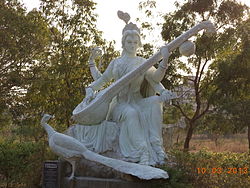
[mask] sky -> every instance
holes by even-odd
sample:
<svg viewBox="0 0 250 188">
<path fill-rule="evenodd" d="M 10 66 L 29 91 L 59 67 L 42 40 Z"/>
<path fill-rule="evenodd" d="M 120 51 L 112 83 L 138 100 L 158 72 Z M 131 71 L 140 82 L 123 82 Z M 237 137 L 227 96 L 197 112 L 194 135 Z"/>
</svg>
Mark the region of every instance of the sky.
<svg viewBox="0 0 250 188">
<path fill-rule="evenodd" d="M 124 12 L 129 12 L 131 19 L 130 21 L 135 22 L 135 18 L 141 18 L 146 19 L 142 12 L 139 9 L 139 3 L 144 0 L 92 0 L 97 3 L 96 12 L 98 16 L 97 21 L 97 28 L 103 32 L 103 37 L 109 41 L 115 41 L 116 43 L 115 47 L 119 50 L 121 49 L 121 34 L 122 30 L 125 25 L 125 23 L 117 17 L 117 11 L 120 10 Z M 161 40 L 161 28 L 156 26 L 156 22 L 161 22 L 161 18 L 157 17 L 155 21 L 154 31 L 150 33 L 144 41 L 152 43 L 157 43 L 157 48 L 165 43 Z M 177 0 L 156 0 L 156 4 L 157 10 L 156 14 L 169 12 L 174 10 L 174 2 Z M 23 0 L 24 3 L 28 10 L 39 7 L 39 0 Z M 250 6 L 250 0 L 239 0 L 249 6 Z"/>
<path fill-rule="evenodd" d="M 93 0 L 97 3 L 95 12 L 98 16 L 97 23 L 97 28 L 103 32 L 103 37 L 109 41 L 115 41 L 116 43 L 115 47 L 119 50 L 121 49 L 121 40 L 122 30 L 126 24 L 121 20 L 117 17 L 117 11 L 120 10 L 124 12 L 129 12 L 131 19 L 130 21 L 135 22 L 135 19 L 139 17 L 140 18 L 145 16 L 141 13 L 143 12 L 139 10 L 139 3 L 144 0 Z M 174 9 L 174 4 L 175 0 L 157 0 L 157 12 L 168 12 Z M 22 0 L 29 11 L 35 8 L 39 8 L 39 0 Z M 160 31 L 161 33 L 160 27 L 154 29 L 154 33 L 151 33 L 152 36 L 157 36 L 157 39 L 161 40 Z M 150 38 L 154 41 L 153 37 Z M 157 22 L 159 21 L 161 20 L 157 20 Z"/>
<path fill-rule="evenodd" d="M 143 0 L 96 0 L 97 4 L 97 8 L 96 10 L 99 15 L 97 23 L 98 28 L 103 31 L 104 31 L 104 37 L 108 40 L 115 40 L 116 42 L 116 46 L 118 49 L 121 45 L 122 28 L 123 29 L 125 25 L 125 23 L 117 17 L 117 11 L 120 10 L 124 12 L 126 12 L 130 14 L 131 20 L 133 23 L 136 23 L 135 19 L 139 17 L 140 18 L 146 19 L 146 17 L 147 16 L 143 15 L 143 12 L 139 10 L 139 3 Z M 156 2 L 157 12 L 155 13 L 164 13 L 169 12 L 174 9 L 174 4 L 175 0 L 157 0 Z M 158 27 L 155 25 L 153 33 L 151 33 L 151 36 L 147 37 L 147 39 L 153 41 L 155 38 L 161 40 L 161 36 L 160 35 L 161 31 L 160 27 Z M 161 21 L 159 17 L 158 19 L 155 20 L 154 24 Z"/>
</svg>

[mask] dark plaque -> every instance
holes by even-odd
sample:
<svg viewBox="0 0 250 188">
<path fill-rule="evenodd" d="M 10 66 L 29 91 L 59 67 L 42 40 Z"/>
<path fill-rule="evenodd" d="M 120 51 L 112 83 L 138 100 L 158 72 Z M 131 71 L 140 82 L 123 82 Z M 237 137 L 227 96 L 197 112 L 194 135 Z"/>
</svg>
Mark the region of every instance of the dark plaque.
<svg viewBox="0 0 250 188">
<path fill-rule="evenodd" d="M 46 161 L 44 162 L 43 173 L 43 188 L 60 188 L 60 174 L 59 176 L 60 169 L 60 165 L 59 161 Z"/>
</svg>

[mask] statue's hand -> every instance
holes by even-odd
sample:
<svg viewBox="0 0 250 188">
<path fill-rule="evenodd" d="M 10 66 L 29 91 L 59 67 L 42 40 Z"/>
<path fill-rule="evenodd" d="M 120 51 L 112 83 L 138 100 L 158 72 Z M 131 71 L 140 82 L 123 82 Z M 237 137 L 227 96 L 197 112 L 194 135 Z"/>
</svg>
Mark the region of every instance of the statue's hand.
<svg viewBox="0 0 250 188">
<path fill-rule="evenodd" d="M 177 94 L 174 92 L 172 92 L 166 89 L 164 89 L 161 93 L 160 97 L 162 102 L 167 102 L 173 99 L 174 99 L 178 98 Z"/>
<path fill-rule="evenodd" d="M 96 47 L 92 49 L 91 52 L 89 60 L 90 59 L 91 60 L 95 60 L 96 58 L 101 56 L 102 55 L 102 51 L 100 47 Z"/>
<path fill-rule="evenodd" d="M 87 105 L 88 104 L 92 101 L 90 100 L 93 100 L 95 96 L 94 90 L 90 87 L 88 87 L 84 90 L 86 91 L 86 95 L 84 99 L 84 103 L 85 101 Z"/>
<path fill-rule="evenodd" d="M 160 52 L 163 58 L 164 59 L 168 59 L 170 55 L 169 51 L 167 46 L 164 46 L 160 48 Z"/>
<path fill-rule="evenodd" d="M 168 67 L 168 59 L 170 55 L 169 51 L 167 46 L 163 46 L 162 48 L 161 46 L 160 52 L 163 58 L 159 66 L 164 70 L 166 70 Z"/>
</svg>

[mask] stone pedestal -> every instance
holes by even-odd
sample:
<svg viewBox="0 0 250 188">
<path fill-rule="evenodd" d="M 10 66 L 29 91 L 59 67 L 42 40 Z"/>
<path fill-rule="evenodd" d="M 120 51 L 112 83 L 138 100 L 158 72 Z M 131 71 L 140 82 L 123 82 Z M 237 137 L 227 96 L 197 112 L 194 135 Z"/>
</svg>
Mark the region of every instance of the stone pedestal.
<svg viewBox="0 0 250 188">
<path fill-rule="evenodd" d="M 67 177 L 62 180 L 62 184 L 61 188 L 148 188 L 152 187 L 152 183 L 146 181 L 138 182 L 126 181 L 118 179 L 112 179 L 88 177 L 75 177 L 74 180 L 69 180 Z"/>
<path fill-rule="evenodd" d="M 60 188 L 151 188 L 153 184 L 161 182 L 161 180 L 142 180 L 133 176 L 121 173 L 113 169 L 100 164 L 98 164 L 92 161 L 89 161 L 85 159 L 81 159 L 77 164 L 77 168 L 75 172 L 75 177 L 72 181 L 68 178 L 71 173 L 71 165 L 65 161 L 61 161 L 61 178 Z"/>
</svg>

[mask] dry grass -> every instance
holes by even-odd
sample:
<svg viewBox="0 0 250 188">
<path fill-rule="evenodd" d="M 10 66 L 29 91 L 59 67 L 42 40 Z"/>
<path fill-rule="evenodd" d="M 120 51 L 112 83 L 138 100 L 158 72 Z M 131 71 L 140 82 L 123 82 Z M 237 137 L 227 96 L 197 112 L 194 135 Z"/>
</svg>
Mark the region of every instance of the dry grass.
<svg viewBox="0 0 250 188">
<path fill-rule="evenodd" d="M 196 134 L 192 140 L 191 141 L 190 148 L 193 152 L 194 151 L 200 150 L 205 148 L 206 149 L 209 151 L 218 152 L 232 152 L 243 153 L 248 151 L 248 144 L 247 135 L 245 134 L 239 134 L 235 135 L 230 136 L 232 137 L 227 138 L 221 137 L 223 136 L 209 138 L 205 139 L 200 139 Z"/>
<path fill-rule="evenodd" d="M 205 135 L 193 135 L 193 138 L 191 139 L 190 146 L 190 150 L 193 151 L 198 151 L 202 149 L 205 149 L 209 151 L 218 152 L 230 152 L 243 153 L 248 151 L 248 142 L 247 135 L 246 133 L 244 134 L 238 134 L 232 135 L 225 137 L 218 135 L 209 135 L 211 136 Z M 183 148 L 183 145 L 185 137 L 185 133 L 183 132 L 171 132 L 173 133 L 172 137 L 172 141 L 170 141 L 170 136 L 169 134 L 165 134 L 163 135 L 165 148 L 167 150 L 171 148 L 171 145 L 176 145 L 176 144 L 178 140 L 178 148 Z"/>
</svg>

